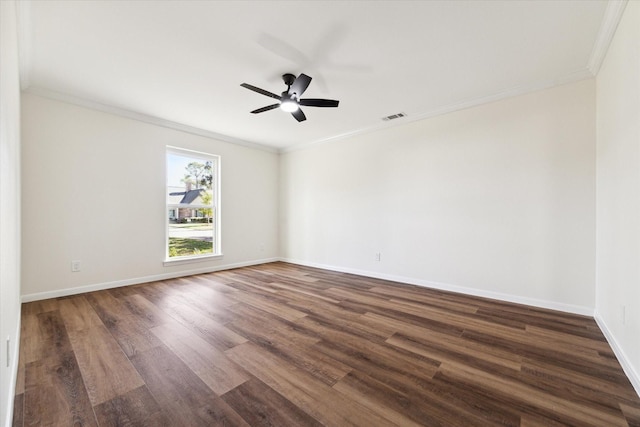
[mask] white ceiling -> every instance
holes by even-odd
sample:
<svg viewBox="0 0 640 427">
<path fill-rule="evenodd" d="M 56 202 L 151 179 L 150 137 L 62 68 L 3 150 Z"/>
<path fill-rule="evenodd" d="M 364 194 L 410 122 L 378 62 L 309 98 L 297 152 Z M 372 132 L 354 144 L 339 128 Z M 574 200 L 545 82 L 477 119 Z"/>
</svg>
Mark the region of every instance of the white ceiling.
<svg viewBox="0 0 640 427">
<path fill-rule="evenodd" d="M 258 144 L 275 149 L 290 149 L 434 115 L 533 90 L 590 77 L 598 68 L 618 19 L 614 9 L 621 3 L 602 1 L 325 1 L 228 1 L 20 1 L 19 10 L 22 89 L 237 142 Z M 248 111 L 274 103 L 272 99 L 239 87 L 244 82 L 278 93 L 286 88 L 279 76 L 286 72 L 307 74 L 314 78 L 304 97 L 340 99 L 339 108 L 303 108 L 308 120 L 299 124 L 291 115 L 278 109 L 253 116 Z M 391 122 L 382 122 L 381 117 L 402 112 L 408 117 Z"/>
</svg>

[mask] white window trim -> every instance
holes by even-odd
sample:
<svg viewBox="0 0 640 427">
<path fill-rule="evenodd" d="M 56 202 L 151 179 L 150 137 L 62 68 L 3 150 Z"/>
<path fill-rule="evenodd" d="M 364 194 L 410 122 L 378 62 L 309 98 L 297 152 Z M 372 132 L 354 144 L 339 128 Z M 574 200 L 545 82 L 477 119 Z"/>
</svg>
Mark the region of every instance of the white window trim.
<svg viewBox="0 0 640 427">
<path fill-rule="evenodd" d="M 174 257 L 163 261 L 163 266 L 173 266 L 178 265 L 195 263 L 220 259 L 223 259 L 224 255 L 222 253 L 218 254 L 213 255 L 209 254 L 193 256 Z"/>
<path fill-rule="evenodd" d="M 164 190 L 165 195 L 164 202 L 164 215 L 166 224 L 165 229 L 165 258 L 163 262 L 163 266 L 171 266 L 201 262 L 214 260 L 223 258 L 222 246 L 221 219 L 221 179 L 222 173 L 221 156 L 167 145 L 165 155 L 165 186 Z M 212 201 L 215 214 L 214 220 L 215 236 L 214 247 L 217 248 L 217 252 L 212 254 L 206 254 L 190 256 L 174 257 L 169 257 L 169 247 L 168 243 L 169 237 L 169 225 L 167 217 L 168 209 L 170 205 L 167 199 L 168 178 L 167 155 L 169 153 L 186 156 L 192 156 L 204 160 L 215 160 L 217 167 L 217 175 L 215 181 L 215 187 L 214 196 Z"/>
</svg>

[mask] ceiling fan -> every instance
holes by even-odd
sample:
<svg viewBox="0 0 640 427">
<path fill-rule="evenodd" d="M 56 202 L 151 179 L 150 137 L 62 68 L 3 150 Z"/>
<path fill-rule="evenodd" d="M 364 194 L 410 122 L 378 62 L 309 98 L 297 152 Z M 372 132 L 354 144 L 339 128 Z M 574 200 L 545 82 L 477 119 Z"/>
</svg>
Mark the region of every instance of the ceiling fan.
<svg viewBox="0 0 640 427">
<path fill-rule="evenodd" d="M 308 87 L 312 78 L 304 74 L 300 74 L 297 78 L 293 74 L 287 73 L 282 76 L 284 82 L 287 86 L 287 90 L 283 91 L 281 95 L 278 95 L 246 83 L 242 83 L 241 86 L 248 89 L 261 94 L 278 100 L 280 102 L 251 111 L 251 113 L 256 114 L 271 110 L 279 107 L 283 110 L 292 114 L 295 119 L 299 122 L 306 120 L 306 117 L 299 106 L 326 107 L 338 107 L 339 100 L 319 99 L 313 98 L 301 99 L 300 97 Z"/>
</svg>

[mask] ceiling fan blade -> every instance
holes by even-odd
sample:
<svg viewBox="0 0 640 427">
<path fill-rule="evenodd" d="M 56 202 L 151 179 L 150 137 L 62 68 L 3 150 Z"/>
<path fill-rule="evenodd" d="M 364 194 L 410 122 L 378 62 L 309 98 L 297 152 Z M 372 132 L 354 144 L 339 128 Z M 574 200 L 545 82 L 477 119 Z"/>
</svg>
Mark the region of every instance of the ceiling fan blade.
<svg viewBox="0 0 640 427">
<path fill-rule="evenodd" d="M 312 79 L 312 78 L 302 73 L 296 79 L 291 86 L 288 92 L 291 95 L 295 93 L 298 99 L 302 95 L 309 85 Z"/>
<path fill-rule="evenodd" d="M 267 106 L 251 111 L 251 113 L 256 114 L 268 111 L 279 107 L 281 105 L 278 103 L 276 104 L 274 104 Z"/>
<path fill-rule="evenodd" d="M 299 109 L 293 112 L 292 113 L 293 117 L 299 122 L 306 120 L 306 116 L 305 115 L 302 111 L 303 110 Z"/>
<path fill-rule="evenodd" d="M 338 100 L 320 99 L 315 99 L 309 98 L 311 99 L 300 99 L 299 104 L 303 106 L 322 107 L 338 107 L 339 102 Z"/>
<path fill-rule="evenodd" d="M 262 89 L 252 85 L 246 83 L 242 83 L 241 86 L 248 89 L 266 96 L 274 98 L 280 100 L 281 96 L 275 94 Z"/>
</svg>

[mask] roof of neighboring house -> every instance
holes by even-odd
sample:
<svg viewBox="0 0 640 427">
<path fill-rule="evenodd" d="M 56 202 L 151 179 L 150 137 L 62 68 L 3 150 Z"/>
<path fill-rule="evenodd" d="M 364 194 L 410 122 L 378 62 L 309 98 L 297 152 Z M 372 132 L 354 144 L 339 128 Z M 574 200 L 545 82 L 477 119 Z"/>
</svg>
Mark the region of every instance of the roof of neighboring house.
<svg viewBox="0 0 640 427">
<path fill-rule="evenodd" d="M 169 203 L 174 204 L 190 204 L 194 202 L 201 194 L 205 189 L 196 189 L 195 190 L 172 192 L 169 193 Z"/>
</svg>

